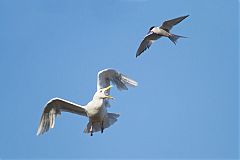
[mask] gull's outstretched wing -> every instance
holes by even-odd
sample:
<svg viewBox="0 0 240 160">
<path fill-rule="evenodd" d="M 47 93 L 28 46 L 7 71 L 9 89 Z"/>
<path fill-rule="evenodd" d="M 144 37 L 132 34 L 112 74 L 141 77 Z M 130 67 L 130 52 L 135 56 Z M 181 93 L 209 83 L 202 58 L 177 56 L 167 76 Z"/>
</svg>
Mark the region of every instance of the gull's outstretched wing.
<svg viewBox="0 0 240 160">
<path fill-rule="evenodd" d="M 101 89 L 102 88 L 108 87 L 110 84 L 111 81 L 113 85 L 117 85 L 115 86 L 120 90 L 127 90 L 128 88 L 128 86 L 133 87 L 137 86 L 137 82 L 131 79 L 119 72 L 113 69 L 105 69 L 103 70 L 98 72 L 97 79 L 97 90 Z M 105 106 L 109 106 L 108 100 L 105 100 Z M 110 92 L 110 90 L 107 91 Z"/>
<path fill-rule="evenodd" d="M 73 103 L 63 99 L 57 98 L 53 98 L 55 99 L 51 99 L 46 105 L 42 114 L 40 122 L 37 133 L 37 135 L 40 135 L 48 131 L 50 127 L 51 128 L 54 128 L 55 120 L 56 116 L 61 114 L 62 111 L 67 112 L 69 112 L 84 116 L 87 116 L 86 110 L 81 106 L 77 104 Z"/>
<path fill-rule="evenodd" d="M 161 28 L 168 31 L 172 29 L 173 26 L 179 23 L 183 20 L 189 16 L 190 15 L 185 15 L 187 16 L 182 16 L 174 19 L 168 20 L 164 22 L 163 23 L 161 27 L 159 28 Z"/>
</svg>

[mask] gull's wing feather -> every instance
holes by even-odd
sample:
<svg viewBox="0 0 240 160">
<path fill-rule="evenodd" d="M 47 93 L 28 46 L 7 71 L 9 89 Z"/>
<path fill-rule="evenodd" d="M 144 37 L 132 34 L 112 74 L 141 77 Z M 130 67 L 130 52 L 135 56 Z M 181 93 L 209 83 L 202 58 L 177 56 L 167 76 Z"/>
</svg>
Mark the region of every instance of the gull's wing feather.
<svg viewBox="0 0 240 160">
<path fill-rule="evenodd" d="M 163 23 L 161 27 L 159 28 L 161 28 L 168 31 L 172 29 L 173 26 L 179 23 L 183 20 L 189 16 L 190 15 L 185 15 L 187 16 L 182 16 L 174 19 L 168 20 L 164 22 Z"/>
<path fill-rule="evenodd" d="M 111 81 L 114 85 L 116 85 L 119 90 L 125 90 L 129 89 L 126 87 L 129 86 L 133 87 L 137 86 L 137 82 L 131 79 L 119 72 L 113 69 L 105 69 L 99 72 L 98 71 L 97 82 L 97 90 L 101 89 L 102 88 L 108 87 L 110 84 Z"/>
<path fill-rule="evenodd" d="M 98 72 L 97 79 L 97 90 L 101 89 L 102 88 L 108 87 L 110 84 L 110 82 L 114 85 L 120 90 L 127 90 L 128 88 L 128 86 L 133 87 L 137 86 L 137 82 L 131 79 L 119 72 L 113 69 L 105 69 L 103 70 Z M 108 101 L 109 100 L 105 100 L 105 106 L 110 106 L 110 105 Z M 111 90 L 108 90 L 108 95 L 110 91 Z"/>
<path fill-rule="evenodd" d="M 40 135 L 48 131 L 50 127 L 51 128 L 54 128 L 55 120 L 56 116 L 61 114 L 62 111 L 67 112 L 73 113 L 84 116 L 87 116 L 86 109 L 79 105 L 63 99 L 57 98 L 53 98 L 55 99 L 51 99 L 46 105 L 42 114 L 40 122 L 37 133 L 37 135 Z"/>
</svg>

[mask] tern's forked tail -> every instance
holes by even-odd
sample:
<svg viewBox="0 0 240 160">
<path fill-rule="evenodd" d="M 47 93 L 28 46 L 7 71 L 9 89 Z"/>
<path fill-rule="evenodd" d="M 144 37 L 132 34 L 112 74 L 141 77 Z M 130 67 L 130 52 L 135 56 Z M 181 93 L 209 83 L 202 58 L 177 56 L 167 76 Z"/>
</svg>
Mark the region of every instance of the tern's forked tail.
<svg viewBox="0 0 240 160">
<path fill-rule="evenodd" d="M 179 38 L 188 38 L 186 37 L 172 34 L 168 37 L 176 46 L 176 43 Z"/>
</svg>

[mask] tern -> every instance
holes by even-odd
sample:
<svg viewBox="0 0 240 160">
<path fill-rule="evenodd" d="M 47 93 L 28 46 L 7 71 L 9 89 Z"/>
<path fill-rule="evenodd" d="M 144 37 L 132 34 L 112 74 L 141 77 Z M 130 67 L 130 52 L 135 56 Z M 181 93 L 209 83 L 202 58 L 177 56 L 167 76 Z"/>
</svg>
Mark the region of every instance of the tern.
<svg viewBox="0 0 240 160">
<path fill-rule="evenodd" d="M 167 37 L 176 45 L 177 40 L 180 38 L 185 38 L 187 37 L 177 35 L 170 33 L 170 31 L 174 25 L 178 24 L 179 23 L 183 20 L 189 16 L 190 15 L 185 15 L 187 16 L 183 16 L 163 22 L 161 26 L 154 26 L 150 27 L 150 28 L 147 34 L 142 41 L 136 53 L 136 57 L 140 56 L 146 49 L 150 48 L 151 44 L 156 40 L 157 40 L 162 37 Z"/>
</svg>

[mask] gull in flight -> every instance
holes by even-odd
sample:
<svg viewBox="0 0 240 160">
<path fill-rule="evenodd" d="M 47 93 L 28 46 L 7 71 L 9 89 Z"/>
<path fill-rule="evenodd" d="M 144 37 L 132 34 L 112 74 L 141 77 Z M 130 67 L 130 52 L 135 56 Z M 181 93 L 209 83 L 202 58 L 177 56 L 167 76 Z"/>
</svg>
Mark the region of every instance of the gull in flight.
<svg viewBox="0 0 240 160">
<path fill-rule="evenodd" d="M 104 129 L 109 127 L 117 121 L 119 114 L 113 113 L 108 113 L 106 108 L 110 106 L 109 99 L 113 99 L 113 97 L 109 95 L 111 87 L 110 82 L 114 85 L 120 90 L 127 90 L 129 86 L 133 87 L 137 86 L 137 82 L 133 80 L 113 69 L 105 69 L 97 73 L 97 90 L 92 99 L 87 105 L 83 106 L 60 98 L 52 98 L 45 106 L 41 118 L 37 132 L 37 135 L 41 135 L 49 130 L 49 128 L 54 128 L 55 122 L 55 118 L 63 112 L 68 112 L 76 114 L 83 116 L 88 117 L 89 121 L 85 129 L 84 128 L 84 133 L 88 133 L 92 136 L 94 132 L 101 131 L 102 134 Z"/>
<path fill-rule="evenodd" d="M 186 38 L 186 37 L 173 34 L 170 33 L 170 31 L 174 25 L 178 24 L 179 23 L 183 20 L 189 16 L 190 15 L 185 15 L 187 16 L 182 16 L 177 18 L 165 21 L 162 25 L 158 27 L 159 26 L 154 26 L 150 27 L 148 34 L 145 36 L 140 45 L 137 51 L 136 56 L 137 57 L 147 49 L 148 49 L 155 40 L 157 40 L 163 36 L 164 37 L 168 37 L 175 45 L 179 38 Z"/>
</svg>

